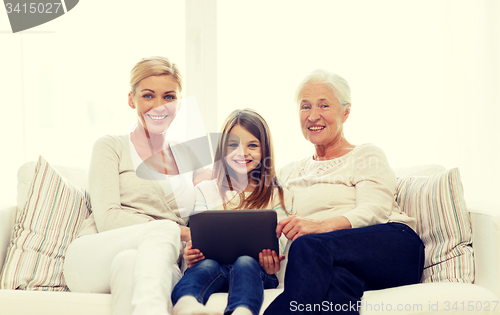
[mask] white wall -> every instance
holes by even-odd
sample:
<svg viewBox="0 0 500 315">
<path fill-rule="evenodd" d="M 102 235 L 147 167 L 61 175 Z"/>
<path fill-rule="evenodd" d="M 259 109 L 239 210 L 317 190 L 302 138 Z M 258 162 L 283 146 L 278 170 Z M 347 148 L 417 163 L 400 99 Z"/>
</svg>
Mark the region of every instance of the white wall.
<svg viewBox="0 0 500 315">
<path fill-rule="evenodd" d="M 3 118 L 0 127 L 1 140 L 2 148 L 0 152 L 0 174 L 2 179 L 0 185 L 0 207 L 4 205 L 13 205 L 16 197 L 16 171 L 24 157 L 24 147 L 25 139 L 23 131 L 23 119 L 24 113 L 20 105 L 23 93 L 21 75 L 20 71 L 6 71 L 10 68 L 21 69 L 21 64 L 19 56 L 21 50 L 20 45 L 20 38 L 11 36 L 4 33 L 0 33 L 0 39 L 2 47 L 9 47 L 10 49 L 1 49 L 0 67 L 1 71 L 0 78 L 1 111 Z M 1 29 L 6 31 L 4 20 L 2 19 Z"/>
<path fill-rule="evenodd" d="M 496 179 L 500 177 L 500 128 L 495 122 L 499 120 L 500 66 L 500 3 L 494 0 L 387 0 L 239 1 L 217 0 L 216 42 L 204 42 L 216 56 L 217 108 L 203 108 L 202 112 L 215 111 L 218 126 L 232 109 L 250 107 L 260 110 L 271 126 L 280 163 L 306 155 L 313 149 L 302 137 L 292 99 L 296 86 L 305 73 L 319 67 L 338 72 L 350 82 L 353 96 L 352 113 L 345 127 L 346 138 L 353 143 L 373 142 L 383 148 L 393 166 L 433 163 L 460 168 L 467 199 L 499 203 L 495 198 L 500 188 Z M 0 11 L 0 85 L 3 119 L 0 129 L 3 144 L 0 167 L 2 178 L 0 203 L 15 201 L 15 174 L 19 165 L 42 154 L 52 163 L 88 165 L 91 145 L 97 137 L 107 133 L 124 133 L 134 115 L 126 104 L 129 70 L 139 58 L 151 55 L 166 55 L 186 69 L 185 3 L 173 0 L 109 1 L 86 0 L 62 17 L 21 34 L 11 34 L 6 13 Z M 204 97 L 211 97 L 205 88 Z"/>
<path fill-rule="evenodd" d="M 467 199 L 498 203 L 493 197 L 500 189 L 496 179 L 500 177 L 500 141 L 499 112 L 500 80 L 499 35 L 500 3 L 496 1 L 440 1 L 430 0 L 408 1 L 393 0 L 317 1 L 252 1 L 246 5 L 228 0 L 218 0 L 218 64 L 219 96 L 218 119 L 219 125 L 233 108 L 252 107 L 260 111 L 271 125 L 278 158 L 281 163 L 311 154 L 313 149 L 303 138 L 299 129 L 297 113 L 292 99 L 297 85 L 305 74 L 317 68 L 325 68 L 340 74 L 350 82 L 353 100 L 351 114 L 345 126 L 345 136 L 353 144 L 372 142 L 383 148 L 394 167 L 431 163 L 460 168 Z"/>
<path fill-rule="evenodd" d="M 132 66 L 143 57 L 156 55 L 167 56 L 181 67 L 185 69 L 185 3 L 173 0 L 114 1 L 82 0 L 74 9 L 57 19 L 24 32 L 12 34 L 6 12 L 0 12 L 0 90 L 2 97 L 3 122 L 0 126 L 3 147 L 0 157 L 0 172 L 2 179 L 0 190 L 0 203 L 15 203 L 17 169 L 26 161 L 36 161 L 38 155 L 43 155 L 50 163 L 88 167 L 92 146 L 96 139 L 105 134 L 125 134 L 135 118 L 135 112 L 128 107 L 129 75 Z"/>
</svg>

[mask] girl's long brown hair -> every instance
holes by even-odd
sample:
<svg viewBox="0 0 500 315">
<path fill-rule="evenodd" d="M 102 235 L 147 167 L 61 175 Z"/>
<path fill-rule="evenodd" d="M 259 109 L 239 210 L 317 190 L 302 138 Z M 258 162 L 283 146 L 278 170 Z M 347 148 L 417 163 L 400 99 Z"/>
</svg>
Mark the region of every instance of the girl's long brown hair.
<svg viewBox="0 0 500 315">
<path fill-rule="evenodd" d="M 288 211 L 285 206 L 283 189 L 278 182 L 276 175 L 274 161 L 274 155 L 270 130 L 267 124 L 261 115 L 252 109 L 234 110 L 226 119 L 221 130 L 215 154 L 214 177 L 217 178 L 217 186 L 221 194 L 225 209 L 229 201 L 226 194 L 227 191 L 234 191 L 236 180 L 229 175 L 228 168 L 225 158 L 228 152 L 228 137 L 231 130 L 234 126 L 239 125 L 249 132 L 260 141 L 261 147 L 261 162 L 255 169 L 250 172 L 249 177 L 248 184 L 254 184 L 250 182 L 256 180 L 257 184 L 252 192 L 246 199 L 243 192 L 240 193 L 240 202 L 237 209 L 261 209 L 267 207 L 272 200 L 274 189 L 277 188 L 281 206 L 288 214 Z"/>
</svg>

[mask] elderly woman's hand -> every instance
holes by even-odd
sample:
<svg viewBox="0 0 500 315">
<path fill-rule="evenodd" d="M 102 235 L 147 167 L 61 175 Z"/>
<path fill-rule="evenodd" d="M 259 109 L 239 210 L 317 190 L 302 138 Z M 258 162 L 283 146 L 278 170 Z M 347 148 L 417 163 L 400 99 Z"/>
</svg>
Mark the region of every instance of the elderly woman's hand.
<svg viewBox="0 0 500 315">
<path fill-rule="evenodd" d="M 294 240 L 303 235 L 324 233 L 344 229 L 351 228 L 351 225 L 347 218 L 340 216 L 335 217 L 323 220 L 319 220 L 313 219 L 294 216 L 291 216 L 280 221 L 276 229 L 277 237 L 279 238 L 282 232 L 287 238 L 287 239 Z"/>
<path fill-rule="evenodd" d="M 315 234 L 323 232 L 322 227 L 322 221 L 318 220 L 300 217 L 295 216 L 291 216 L 282 220 L 281 220 L 277 226 L 276 232 L 278 238 L 280 237 L 282 232 L 287 238 L 287 239 L 294 240 L 303 235 L 310 234 Z"/>
</svg>

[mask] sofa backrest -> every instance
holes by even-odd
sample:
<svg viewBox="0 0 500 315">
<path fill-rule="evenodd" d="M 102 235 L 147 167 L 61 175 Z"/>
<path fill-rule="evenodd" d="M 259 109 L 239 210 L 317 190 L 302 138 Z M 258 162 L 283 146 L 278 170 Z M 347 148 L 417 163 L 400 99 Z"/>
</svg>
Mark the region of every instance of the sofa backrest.
<svg viewBox="0 0 500 315">
<path fill-rule="evenodd" d="M 28 198 L 28 194 L 30 186 L 35 170 L 36 162 L 28 162 L 21 167 L 18 172 L 18 192 L 17 201 L 18 209 L 23 209 Z M 430 164 L 428 165 L 424 165 L 400 168 L 395 168 L 394 170 L 397 177 L 422 176 L 428 176 L 439 173 L 446 170 L 443 166 Z M 88 170 L 80 168 L 61 166 L 54 166 L 55 169 L 68 181 L 83 188 L 88 189 Z M 282 283 L 285 269 L 284 267 L 279 274 L 280 283 Z M 282 267 L 286 266 L 286 260 L 282 263 Z M 291 244 L 287 244 L 287 251 L 290 245 Z"/>
<path fill-rule="evenodd" d="M 18 177 L 17 196 L 17 203 L 18 209 L 23 209 L 27 200 L 30 186 L 35 170 L 36 162 L 27 162 L 19 168 L 17 176 Z M 65 179 L 74 184 L 85 189 L 88 189 L 88 170 L 81 168 L 54 165 L 54 167 Z M 397 177 L 418 176 L 429 176 L 444 171 L 444 166 L 430 164 L 426 165 L 398 168 L 394 169 Z"/>
<path fill-rule="evenodd" d="M 445 171 L 446 169 L 442 166 L 440 165 L 429 164 L 425 165 L 421 165 L 409 167 L 407 167 L 393 168 L 397 178 L 398 177 L 422 176 L 428 176 L 436 174 Z"/>
<path fill-rule="evenodd" d="M 28 198 L 29 189 L 35 172 L 36 162 L 28 162 L 23 165 L 19 168 L 17 175 L 18 180 L 17 187 L 17 203 L 18 209 L 23 209 L 25 205 Z M 82 168 L 63 166 L 59 166 L 55 165 L 54 167 L 60 174 L 66 180 L 76 185 L 85 189 L 88 189 L 88 171 Z"/>
<path fill-rule="evenodd" d="M 8 247 L 10 243 L 10 239 L 15 220 L 16 212 L 16 207 L 10 207 L 6 208 L 0 209 L 0 272 L 1 272 L 7 252 Z"/>
</svg>

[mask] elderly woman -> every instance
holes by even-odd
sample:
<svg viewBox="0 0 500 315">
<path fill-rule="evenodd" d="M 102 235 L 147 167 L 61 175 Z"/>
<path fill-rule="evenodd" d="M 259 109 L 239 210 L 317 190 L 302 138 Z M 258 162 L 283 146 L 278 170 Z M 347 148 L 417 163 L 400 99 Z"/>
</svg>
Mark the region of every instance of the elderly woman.
<svg viewBox="0 0 500 315">
<path fill-rule="evenodd" d="M 273 301 L 266 311 L 266 315 L 301 313 L 316 314 L 338 311 L 344 314 L 358 314 L 361 298 L 364 291 L 418 283 L 422 275 L 424 259 L 424 246 L 418 235 L 414 232 L 416 221 L 401 212 L 395 200 L 395 176 L 382 150 L 371 144 L 354 145 L 348 142 L 343 133 L 343 125 L 349 116 L 351 106 L 350 89 L 346 80 L 335 74 L 319 70 L 308 75 L 297 89 L 296 100 L 299 107 L 301 128 L 304 137 L 314 145 L 315 151 L 313 155 L 283 168 L 280 174 L 283 184 L 293 192 L 296 215 L 281 221 L 277 228 L 278 235 L 285 234 L 287 238 L 294 241 L 290 248 L 285 276 L 285 291 Z"/>
</svg>

